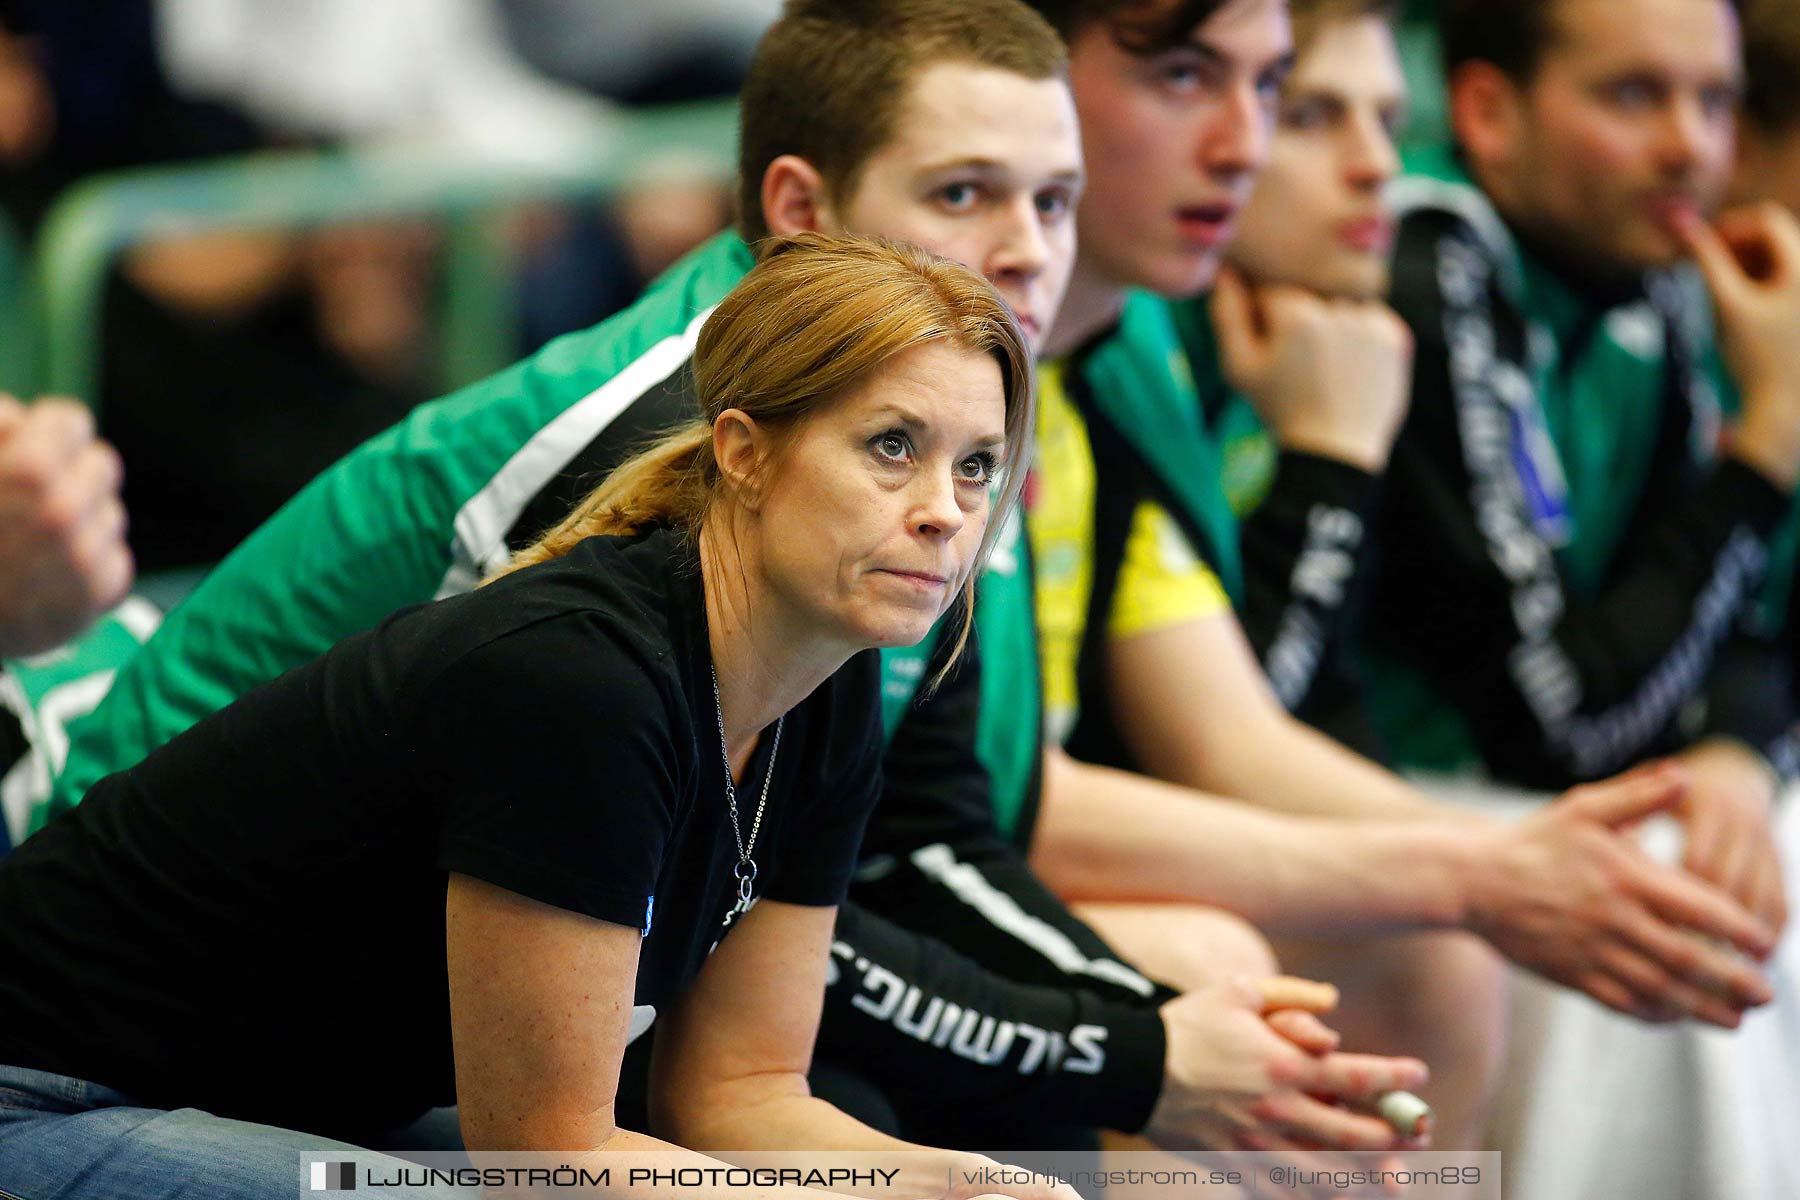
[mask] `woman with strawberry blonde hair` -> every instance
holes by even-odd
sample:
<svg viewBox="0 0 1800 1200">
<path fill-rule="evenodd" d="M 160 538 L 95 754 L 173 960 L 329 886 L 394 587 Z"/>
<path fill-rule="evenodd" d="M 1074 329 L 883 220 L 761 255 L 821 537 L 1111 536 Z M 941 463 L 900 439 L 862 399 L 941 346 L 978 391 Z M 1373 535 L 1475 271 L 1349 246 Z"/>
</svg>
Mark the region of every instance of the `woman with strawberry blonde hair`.
<svg viewBox="0 0 1800 1200">
<path fill-rule="evenodd" d="M 131 770 L 111 775 L 0 867 L 0 1186 L 27 1195 L 112 1196 L 148 1179 L 188 1178 L 181 1196 L 246 1197 L 293 1187 L 297 1150 L 376 1147 L 431 1107 L 456 1103 L 469 1150 L 665 1150 L 669 1167 L 707 1162 L 681 1147 L 888 1149 L 901 1147 L 810 1096 L 805 1088 L 832 924 L 877 787 L 880 736 L 875 647 L 915 644 L 965 594 L 991 529 L 1016 497 L 1030 412 L 1029 357 L 1014 320 L 986 282 L 946 260 L 884 243 L 808 236 L 777 246 L 713 314 L 700 334 L 693 370 L 703 416 L 628 463 L 490 587 L 400 613 L 208 718 Z M 660 1025 L 652 1085 L 652 1135 L 618 1129 L 612 1110 L 624 1048 L 654 1022 Z M 921 1176 L 921 1194 L 943 1194 L 946 1179 L 986 1160 L 943 1154 Z M 355 1064 L 357 1085 L 346 1089 L 332 1064 Z"/>
</svg>

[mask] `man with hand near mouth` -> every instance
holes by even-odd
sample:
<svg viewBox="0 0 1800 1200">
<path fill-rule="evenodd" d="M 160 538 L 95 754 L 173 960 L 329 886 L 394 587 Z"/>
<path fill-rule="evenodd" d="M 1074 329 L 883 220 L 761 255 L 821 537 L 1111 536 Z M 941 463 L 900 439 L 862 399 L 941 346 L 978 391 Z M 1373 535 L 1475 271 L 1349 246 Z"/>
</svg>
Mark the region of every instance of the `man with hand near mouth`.
<svg viewBox="0 0 1800 1200">
<path fill-rule="evenodd" d="M 1769 820 L 1791 707 L 1758 589 L 1787 570 L 1777 550 L 1800 464 L 1800 224 L 1773 206 L 1730 213 L 1709 225 L 1730 177 L 1742 73 L 1738 9 L 1725 0 L 1453 0 L 1441 12 L 1457 145 L 1404 182 L 1393 301 L 1418 340 L 1411 414 L 1392 455 L 1370 608 L 1371 708 L 1397 757 L 1418 766 L 1456 767 L 1474 760 L 1499 777 L 1548 790 L 1616 771 L 1656 754 L 1676 753 L 1688 770 L 1686 864 L 1779 930 L 1787 911 Z M 1729 385 L 1710 375 L 1715 319 Z"/>
</svg>

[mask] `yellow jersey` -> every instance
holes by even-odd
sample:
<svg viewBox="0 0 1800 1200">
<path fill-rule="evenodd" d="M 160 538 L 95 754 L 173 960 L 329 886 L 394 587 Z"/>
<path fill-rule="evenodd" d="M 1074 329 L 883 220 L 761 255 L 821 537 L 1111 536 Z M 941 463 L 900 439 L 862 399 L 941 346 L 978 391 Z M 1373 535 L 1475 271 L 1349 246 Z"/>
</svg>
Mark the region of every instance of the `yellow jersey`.
<svg viewBox="0 0 1800 1200">
<path fill-rule="evenodd" d="M 1060 745 L 1066 740 L 1079 715 L 1078 662 L 1085 635 L 1094 579 L 1096 547 L 1094 511 L 1097 479 L 1086 422 L 1067 390 L 1064 363 L 1052 360 L 1038 366 L 1037 454 L 1027 492 L 1027 526 L 1035 565 L 1037 621 L 1047 735 Z M 1160 504 L 1144 499 L 1134 509 L 1106 630 L 1109 639 L 1150 633 L 1230 610 L 1229 598 L 1216 574 L 1195 552 L 1175 521 Z"/>
</svg>

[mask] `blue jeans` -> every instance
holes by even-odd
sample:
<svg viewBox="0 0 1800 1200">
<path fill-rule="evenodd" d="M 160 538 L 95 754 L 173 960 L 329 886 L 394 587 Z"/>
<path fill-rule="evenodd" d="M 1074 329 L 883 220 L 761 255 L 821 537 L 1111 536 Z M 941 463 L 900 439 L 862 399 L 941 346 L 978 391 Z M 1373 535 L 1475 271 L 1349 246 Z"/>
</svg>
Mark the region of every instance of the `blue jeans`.
<svg viewBox="0 0 1800 1200">
<path fill-rule="evenodd" d="M 312 1196 L 308 1158 L 331 1156 L 374 1167 L 394 1161 L 360 1147 L 294 1131 L 217 1117 L 195 1109 L 163 1110 L 138 1106 L 119 1092 L 87 1081 L 30 1069 L 0 1066 L 0 1195 L 25 1200 L 263 1200 Z M 463 1200 L 469 1194 L 450 1190 L 383 1190 L 387 1194 Z M 426 1149 L 418 1139 L 396 1135 L 395 1143 Z"/>
</svg>

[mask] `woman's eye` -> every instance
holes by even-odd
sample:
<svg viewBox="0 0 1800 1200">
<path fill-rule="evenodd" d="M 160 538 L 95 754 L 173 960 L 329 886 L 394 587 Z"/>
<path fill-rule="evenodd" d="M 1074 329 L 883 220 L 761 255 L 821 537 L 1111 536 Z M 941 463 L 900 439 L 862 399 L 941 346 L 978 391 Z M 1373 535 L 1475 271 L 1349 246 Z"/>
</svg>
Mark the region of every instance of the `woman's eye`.
<svg viewBox="0 0 1800 1200">
<path fill-rule="evenodd" d="M 905 436 L 899 433 L 891 432 L 876 436 L 873 447 L 885 458 L 896 461 L 904 461 L 908 454 L 908 446 Z"/>
<path fill-rule="evenodd" d="M 996 462 L 992 455 L 986 453 L 971 456 L 963 461 L 959 467 L 962 481 L 982 487 L 986 487 L 992 483 L 996 473 Z"/>
</svg>

